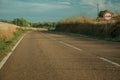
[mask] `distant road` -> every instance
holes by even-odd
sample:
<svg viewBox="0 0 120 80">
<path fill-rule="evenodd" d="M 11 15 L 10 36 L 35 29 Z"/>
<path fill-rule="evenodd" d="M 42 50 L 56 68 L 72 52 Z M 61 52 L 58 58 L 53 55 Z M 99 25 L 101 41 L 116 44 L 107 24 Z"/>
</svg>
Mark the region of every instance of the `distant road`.
<svg viewBox="0 0 120 80">
<path fill-rule="evenodd" d="M 40 31 L 41 32 L 35 31 L 33 31 L 25 36 L 24 38 L 18 46 L 5 64 L 0 71 L 0 80 L 120 80 L 120 43 L 114 42 L 110 42 L 97 40 L 75 36 L 71 36 L 63 34 L 57 34 L 59 33 Z"/>
</svg>

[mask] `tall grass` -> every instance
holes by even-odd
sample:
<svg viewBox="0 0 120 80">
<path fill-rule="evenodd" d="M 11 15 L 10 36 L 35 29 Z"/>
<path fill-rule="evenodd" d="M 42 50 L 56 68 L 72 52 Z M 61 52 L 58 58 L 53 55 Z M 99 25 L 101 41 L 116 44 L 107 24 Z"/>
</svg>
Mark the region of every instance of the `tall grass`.
<svg viewBox="0 0 120 80">
<path fill-rule="evenodd" d="M 19 27 L 11 24 L 0 22 L 0 41 L 3 40 L 8 40 L 13 36 L 16 31 L 17 33 L 17 31 Z"/>
<path fill-rule="evenodd" d="M 118 40 L 118 36 L 120 40 L 120 21 L 119 19 L 110 21 L 111 22 L 107 22 L 104 20 L 103 19 L 98 22 L 99 21 L 88 18 L 80 17 L 79 17 L 77 18 L 72 18 L 60 21 L 56 26 L 56 30 L 55 28 L 56 31 L 68 32 L 77 33 L 90 36 L 102 38 L 116 39 L 117 38 Z"/>
<path fill-rule="evenodd" d="M 12 48 L 20 38 L 22 35 L 23 34 L 27 31 L 29 30 L 23 29 L 15 25 L 10 24 L 6 23 L 4 23 L 0 22 L 0 62 L 4 56 L 9 52 L 10 52 Z"/>
</svg>

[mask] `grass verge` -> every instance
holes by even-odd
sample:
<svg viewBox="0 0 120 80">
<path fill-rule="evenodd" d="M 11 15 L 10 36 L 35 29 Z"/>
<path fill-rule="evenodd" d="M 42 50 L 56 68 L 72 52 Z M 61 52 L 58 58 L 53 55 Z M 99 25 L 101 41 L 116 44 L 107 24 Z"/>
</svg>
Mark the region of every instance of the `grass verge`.
<svg viewBox="0 0 120 80">
<path fill-rule="evenodd" d="M 20 31 L 15 32 L 13 36 L 8 40 L 4 40 L 0 41 L 0 61 L 10 52 L 13 47 L 18 41 L 21 37 L 22 35 L 23 37 L 23 33 L 24 34 L 29 30 L 23 29 L 18 30 Z"/>
</svg>

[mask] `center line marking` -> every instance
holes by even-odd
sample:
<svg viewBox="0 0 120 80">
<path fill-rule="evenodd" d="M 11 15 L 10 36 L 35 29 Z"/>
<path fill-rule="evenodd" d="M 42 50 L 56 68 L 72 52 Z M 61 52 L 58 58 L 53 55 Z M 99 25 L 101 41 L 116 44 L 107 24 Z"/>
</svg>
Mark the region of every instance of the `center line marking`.
<svg viewBox="0 0 120 80">
<path fill-rule="evenodd" d="M 99 59 L 100 59 L 107 62 L 117 66 L 120 67 L 120 64 L 117 63 L 107 59 L 102 57 L 99 57 Z"/>
<path fill-rule="evenodd" d="M 62 41 L 59 41 L 59 43 L 63 44 L 74 49 L 79 50 L 77 51 L 82 51 L 82 49 L 81 49 L 69 44 Z M 49 36 L 43 35 L 52 40 L 53 40 L 57 41 L 58 40 Z"/>
<path fill-rule="evenodd" d="M 72 45 L 66 43 L 62 41 L 59 41 L 60 43 L 72 48 L 73 48 L 79 51 L 81 51 L 83 50 Z"/>
<path fill-rule="evenodd" d="M 102 57 L 98 57 L 98 59 L 100 59 L 104 61 L 112 64 L 118 67 L 120 67 L 120 64 L 119 64 L 108 59 Z M 67 46 L 77 50 L 79 51 L 83 51 L 83 50 L 79 48 L 69 44 L 62 41 L 59 41 L 59 43 L 60 43 Z M 52 40 L 56 40 L 57 42 L 57 39 L 51 37 L 45 36 Z"/>
</svg>

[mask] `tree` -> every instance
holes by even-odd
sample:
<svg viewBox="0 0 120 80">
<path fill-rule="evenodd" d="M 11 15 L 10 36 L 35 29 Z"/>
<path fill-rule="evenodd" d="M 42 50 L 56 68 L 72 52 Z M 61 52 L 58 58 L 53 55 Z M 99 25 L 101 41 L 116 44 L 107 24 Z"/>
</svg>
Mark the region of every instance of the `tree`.
<svg viewBox="0 0 120 80">
<path fill-rule="evenodd" d="M 105 13 L 110 11 L 106 10 L 103 10 L 105 11 L 100 11 L 98 15 L 98 17 L 103 18 Z"/>
<path fill-rule="evenodd" d="M 19 26 L 30 27 L 30 23 L 23 18 L 17 18 L 13 20 L 12 23 Z"/>
</svg>

